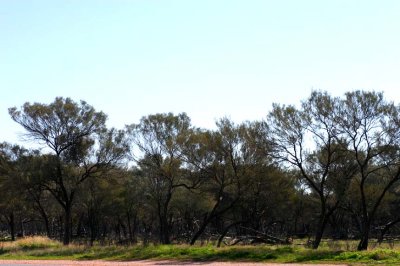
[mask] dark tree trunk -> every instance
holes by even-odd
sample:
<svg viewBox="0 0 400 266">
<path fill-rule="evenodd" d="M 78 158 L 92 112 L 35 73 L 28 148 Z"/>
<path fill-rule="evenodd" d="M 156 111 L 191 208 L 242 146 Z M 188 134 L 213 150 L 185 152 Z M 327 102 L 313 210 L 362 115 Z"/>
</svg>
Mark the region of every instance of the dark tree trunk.
<svg viewBox="0 0 400 266">
<path fill-rule="evenodd" d="M 76 230 L 76 237 L 79 238 L 82 236 L 83 226 L 83 213 L 81 213 L 79 217 L 79 218 Z"/>
<path fill-rule="evenodd" d="M 93 246 L 94 242 L 96 239 L 97 235 L 97 231 L 95 227 L 96 227 L 93 222 L 90 222 L 90 246 Z"/>
<path fill-rule="evenodd" d="M 133 242 L 133 235 L 132 231 L 131 220 L 130 213 L 128 212 L 126 213 L 127 221 L 128 230 L 129 240 L 131 242 Z"/>
<path fill-rule="evenodd" d="M 51 236 L 49 221 L 47 215 L 42 215 L 43 220 L 45 225 L 46 235 L 46 236 L 50 238 Z"/>
<path fill-rule="evenodd" d="M 389 229 L 395 225 L 400 222 L 400 218 L 398 218 L 386 224 L 383 229 L 382 229 L 378 238 L 378 243 L 381 244 L 383 242 L 384 236 L 389 230 Z"/>
<path fill-rule="evenodd" d="M 91 210 L 88 215 L 89 224 L 90 236 L 90 246 L 93 246 L 94 242 L 96 239 L 98 235 L 98 226 L 97 219 L 95 215 Z"/>
<path fill-rule="evenodd" d="M 314 242 L 313 240 L 312 247 L 314 249 L 318 249 L 319 246 L 322 239 L 326 224 L 327 224 L 327 218 L 325 214 L 326 210 L 325 209 L 325 204 L 323 204 L 322 207 L 322 213 L 321 213 L 319 221 L 315 235 Z"/>
<path fill-rule="evenodd" d="M 382 244 L 384 237 L 384 236 L 388 231 L 389 228 L 386 227 L 382 230 L 381 231 L 378 237 L 377 242 L 380 244 Z"/>
<path fill-rule="evenodd" d="M 15 213 L 11 212 L 9 218 L 9 223 L 11 238 L 12 241 L 15 241 L 15 219 L 14 214 Z"/>
<path fill-rule="evenodd" d="M 39 213 L 43 220 L 45 226 L 46 232 L 47 237 L 51 238 L 51 232 L 50 228 L 49 219 L 47 214 L 40 200 L 40 197 L 38 196 L 33 196 L 33 197 L 35 201 L 37 206 L 36 208 L 38 209 Z M 34 195 L 33 193 L 32 195 Z"/>
<path fill-rule="evenodd" d="M 214 218 L 218 217 L 233 207 L 239 199 L 239 195 L 234 199 L 231 201 L 229 205 L 218 211 L 217 210 L 221 203 L 224 187 L 221 187 L 219 191 L 217 199 L 218 199 L 213 208 L 209 213 L 205 214 L 205 216 L 203 220 L 203 222 L 199 229 L 192 238 L 190 242 L 190 245 L 194 245 L 197 240 L 204 232 L 208 225 Z"/>
<path fill-rule="evenodd" d="M 323 236 L 325 229 L 330 217 L 334 212 L 334 211 L 337 207 L 338 201 L 335 206 L 329 209 L 328 208 L 326 204 L 326 202 L 322 194 L 321 196 L 321 212 L 317 229 L 315 233 L 315 237 L 311 247 L 314 249 L 318 249 L 319 246 Z"/>
<path fill-rule="evenodd" d="M 237 225 L 243 222 L 239 221 L 239 222 L 235 222 L 229 225 L 224 229 L 219 238 L 217 243 L 217 247 L 220 247 L 223 240 L 223 239 L 232 227 Z"/>
<path fill-rule="evenodd" d="M 58 234 L 59 240 L 61 243 L 63 240 L 63 232 L 64 224 L 63 220 L 64 220 L 62 216 L 59 216 L 57 220 L 58 220 L 57 223 L 57 227 L 56 229 Z"/>
<path fill-rule="evenodd" d="M 162 215 L 158 218 L 160 218 L 160 243 L 163 244 L 170 244 L 170 236 L 168 220 L 166 216 L 164 215 Z"/>
<path fill-rule="evenodd" d="M 64 209 L 65 213 L 64 228 L 63 243 L 64 245 L 68 245 L 70 244 L 71 236 L 71 207 L 68 203 Z"/>
<path fill-rule="evenodd" d="M 120 226 L 120 227 L 122 230 L 123 238 L 126 239 L 127 237 L 127 232 L 126 227 L 121 218 L 119 216 L 118 218 L 118 222 Z"/>
<path fill-rule="evenodd" d="M 318 249 L 319 246 L 323 236 L 324 228 L 323 228 L 324 226 L 319 225 L 319 229 L 318 227 L 317 231 L 315 235 L 315 238 L 312 244 L 312 248 L 314 249 Z"/>
<path fill-rule="evenodd" d="M 211 220 L 211 217 L 213 216 L 208 216 L 208 217 L 206 216 L 203 223 L 202 224 L 199 229 L 192 238 L 190 242 L 190 245 L 194 245 L 197 240 L 204 232 L 207 226 Z"/>
<path fill-rule="evenodd" d="M 358 246 L 357 250 L 361 251 L 362 250 L 367 250 L 368 248 L 369 239 L 370 223 L 368 222 L 363 225 L 363 228 L 360 241 L 358 245 Z"/>
<path fill-rule="evenodd" d="M 117 237 L 119 242 L 121 242 L 121 234 L 120 223 L 118 222 L 117 221 L 114 225 L 116 237 Z"/>
<path fill-rule="evenodd" d="M 22 237 L 26 236 L 25 235 L 25 228 L 24 224 L 25 222 L 22 218 L 21 216 L 19 221 L 20 225 L 20 234 L 18 234 Z"/>
<path fill-rule="evenodd" d="M 127 212 L 126 214 L 127 218 L 128 230 L 129 235 L 129 239 L 130 243 L 135 243 L 136 241 L 135 237 L 136 221 L 136 214 L 133 215 L 133 218 L 132 216 L 130 212 Z M 132 220 L 133 219 L 133 222 Z"/>
<path fill-rule="evenodd" d="M 170 228 L 168 220 L 168 208 L 170 201 L 172 197 L 172 189 L 171 187 L 168 193 L 164 202 L 160 201 L 158 203 L 158 216 L 160 225 L 159 238 L 161 244 L 169 244 L 171 243 L 170 238 Z"/>
</svg>

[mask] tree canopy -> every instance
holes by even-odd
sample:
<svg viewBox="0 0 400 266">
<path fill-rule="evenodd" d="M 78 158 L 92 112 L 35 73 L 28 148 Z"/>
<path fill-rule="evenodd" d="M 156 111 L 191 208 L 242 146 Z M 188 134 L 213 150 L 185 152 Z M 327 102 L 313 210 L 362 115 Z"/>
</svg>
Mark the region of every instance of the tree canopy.
<svg viewBox="0 0 400 266">
<path fill-rule="evenodd" d="M 195 243 L 212 240 L 219 246 L 223 244 L 251 243 L 290 244 L 292 238 L 307 238 L 313 248 L 318 248 L 324 237 L 339 239 L 360 239 L 358 250 L 367 249 L 371 238 L 383 241 L 388 236 L 398 234 L 400 174 L 400 107 L 384 98 L 382 93 L 370 91 L 351 91 L 340 97 L 333 97 L 328 92 L 314 91 L 298 105 L 274 104 L 264 120 L 243 122 L 238 124 L 227 118 L 218 119 L 214 130 L 195 127 L 187 114 L 160 113 L 144 116 L 137 124 L 130 124 L 123 129 L 107 128 L 106 123 L 107 116 L 84 101 L 76 102 L 69 98 L 59 97 L 49 104 L 27 102 L 20 108 L 9 108 L 10 117 L 24 129 L 24 138 L 39 143 L 41 150 L 31 150 L 6 142 L 0 143 L 0 232 L 7 232 L 11 239 L 28 234 L 42 234 L 61 239 L 68 245 L 70 241 L 129 244 L 138 243 Z"/>
</svg>

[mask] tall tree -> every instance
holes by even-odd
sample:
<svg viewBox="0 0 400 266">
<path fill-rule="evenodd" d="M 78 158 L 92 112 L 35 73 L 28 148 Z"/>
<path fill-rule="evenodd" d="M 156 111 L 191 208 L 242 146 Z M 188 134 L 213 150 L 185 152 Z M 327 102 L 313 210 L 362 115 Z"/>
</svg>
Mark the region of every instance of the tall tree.
<svg viewBox="0 0 400 266">
<path fill-rule="evenodd" d="M 319 245 L 329 218 L 338 206 L 340 199 L 331 188 L 330 184 L 338 181 L 335 172 L 338 168 L 334 166 L 341 162 L 345 153 L 343 151 L 344 147 L 341 143 L 338 133 L 337 125 L 335 121 L 335 114 L 337 111 L 337 103 L 338 99 L 333 98 L 326 93 L 313 91 L 308 101 L 303 102 L 301 109 L 298 109 L 293 106 L 282 106 L 275 104 L 268 118 L 268 123 L 270 130 L 268 137 L 273 147 L 272 156 L 279 162 L 298 171 L 300 179 L 316 196 L 318 198 L 320 207 L 313 246 L 316 249 Z M 339 178 L 350 178 L 354 173 L 349 169 L 345 167 Z"/>
<path fill-rule="evenodd" d="M 147 179 L 149 191 L 149 195 L 153 201 L 156 207 L 159 224 L 159 239 L 162 244 L 170 244 L 170 237 L 171 226 L 169 221 L 170 211 L 170 203 L 177 189 L 183 187 L 190 189 L 196 185 L 196 181 L 185 178 L 184 172 L 182 167 L 183 159 L 182 147 L 189 137 L 192 129 L 189 117 L 184 113 L 176 115 L 170 113 L 150 115 L 142 118 L 139 124 L 128 126 L 132 138 L 137 154 L 134 154 L 134 158 L 137 163 L 141 173 Z"/>
<path fill-rule="evenodd" d="M 187 157 L 187 161 L 192 167 L 192 171 L 197 172 L 203 182 L 199 188 L 200 192 L 206 199 L 209 203 L 209 207 L 204 212 L 199 222 L 199 226 L 197 230 L 193 235 L 190 244 L 193 245 L 199 239 L 211 222 L 233 208 L 238 202 L 242 196 L 241 180 L 244 176 L 245 170 L 243 157 L 245 152 L 242 133 L 239 126 L 234 124 L 231 120 L 224 118 L 217 122 L 217 131 L 199 131 L 194 135 L 186 150 Z"/>
<path fill-rule="evenodd" d="M 369 235 L 371 227 L 376 217 L 377 212 L 383 200 L 390 189 L 400 181 L 400 117 L 399 108 L 392 103 L 385 100 L 382 93 L 372 92 L 356 91 L 347 93 L 341 102 L 339 111 L 337 121 L 341 134 L 346 141 L 347 147 L 356 162 L 358 173 L 357 179 L 360 198 L 361 212 L 361 239 L 357 249 L 361 250 L 368 249 Z M 367 193 L 367 187 L 372 183 L 376 183 L 375 188 L 377 191 L 375 197 Z"/>
<path fill-rule="evenodd" d="M 101 112 L 96 112 L 94 108 L 84 101 L 77 103 L 68 98 L 57 97 L 53 103 L 47 104 L 33 103 L 26 102 L 20 110 L 14 107 L 9 109 L 10 117 L 25 129 L 27 138 L 38 141 L 48 148 L 54 157 L 54 174 L 43 183 L 44 187 L 51 193 L 64 210 L 64 230 L 63 243 L 67 246 L 70 242 L 71 230 L 71 212 L 76 194 L 82 183 L 91 177 L 94 173 L 108 169 L 123 158 L 128 148 L 125 142 L 122 131 L 107 130 L 105 125 L 106 115 Z"/>
</svg>

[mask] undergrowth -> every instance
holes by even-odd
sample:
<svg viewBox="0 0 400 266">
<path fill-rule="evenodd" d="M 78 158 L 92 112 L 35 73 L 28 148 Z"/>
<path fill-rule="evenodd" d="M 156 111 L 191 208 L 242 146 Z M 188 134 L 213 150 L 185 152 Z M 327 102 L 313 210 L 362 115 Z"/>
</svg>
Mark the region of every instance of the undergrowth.
<svg viewBox="0 0 400 266">
<path fill-rule="evenodd" d="M 150 259 L 159 260 L 207 261 L 258 261 L 281 262 L 289 263 L 293 262 L 310 263 L 332 263 L 363 264 L 371 264 L 396 265 L 400 264 L 400 249 L 377 248 L 366 251 L 350 251 L 346 246 L 336 243 L 333 247 L 332 243 L 323 245 L 319 250 L 312 250 L 297 245 L 287 246 L 243 246 L 225 247 L 217 248 L 211 245 L 201 246 L 175 245 L 137 245 L 128 247 L 114 246 L 94 246 L 92 247 L 72 244 L 68 246 L 64 246 L 59 242 L 43 237 L 31 237 L 14 241 L 0 242 L 0 259 L 62 259 L 85 260 L 115 260 L 120 261 Z"/>
</svg>

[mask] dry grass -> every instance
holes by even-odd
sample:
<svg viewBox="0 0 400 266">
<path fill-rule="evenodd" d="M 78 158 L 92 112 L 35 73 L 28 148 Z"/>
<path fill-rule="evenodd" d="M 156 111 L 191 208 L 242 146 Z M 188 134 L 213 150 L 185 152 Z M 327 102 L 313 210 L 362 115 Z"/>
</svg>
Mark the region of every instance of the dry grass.
<svg viewBox="0 0 400 266">
<path fill-rule="evenodd" d="M 31 237 L 27 237 L 19 239 L 16 241 L 14 241 L 0 242 L 0 249 L 12 251 L 10 250 L 30 250 L 48 248 L 57 248 L 63 246 L 58 241 L 52 240 L 46 237 L 40 236 L 35 236 Z"/>
<path fill-rule="evenodd" d="M 137 245 L 128 247 L 114 246 L 96 246 L 92 247 L 75 245 L 63 246 L 60 242 L 43 237 L 28 237 L 12 242 L 0 242 L 0 259 L 61 259 L 84 260 L 121 260 L 125 261 L 142 259 L 200 261 L 262 261 L 294 263 L 311 263 L 322 262 L 327 263 L 331 262 L 356 264 L 361 263 L 373 264 L 396 265 L 400 265 L 400 249 L 396 247 L 389 249 L 381 246 L 367 251 L 358 252 L 354 250 L 355 241 L 324 241 L 320 249 L 316 250 L 309 249 L 299 244 L 288 246 L 269 246 L 265 245 L 255 246 L 241 246 L 217 248 L 213 245 L 199 246 L 175 245 L 147 245 L 149 246 Z"/>
</svg>

